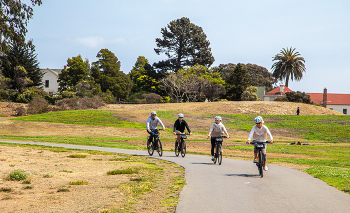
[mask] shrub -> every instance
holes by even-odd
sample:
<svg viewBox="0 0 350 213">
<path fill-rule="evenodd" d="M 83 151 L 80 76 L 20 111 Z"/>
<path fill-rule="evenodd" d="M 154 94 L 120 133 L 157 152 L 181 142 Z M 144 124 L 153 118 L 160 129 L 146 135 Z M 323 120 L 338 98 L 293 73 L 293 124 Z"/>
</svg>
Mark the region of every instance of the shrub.
<svg viewBox="0 0 350 213">
<path fill-rule="evenodd" d="M 49 111 L 49 104 L 44 98 L 40 97 L 36 97 L 28 104 L 28 108 L 27 112 L 30 114 L 39 114 L 44 113 Z"/>
<path fill-rule="evenodd" d="M 10 188 L 4 188 L 4 187 L 0 189 L 0 191 L 7 192 L 11 192 L 13 190 Z"/>
<path fill-rule="evenodd" d="M 21 181 L 26 179 L 29 175 L 25 170 L 21 169 L 16 169 L 14 170 L 7 175 L 5 179 L 8 180 L 13 181 L 17 180 L 15 181 Z"/>
<path fill-rule="evenodd" d="M 146 103 L 150 104 L 155 103 L 160 103 L 162 101 L 162 97 L 159 95 L 155 93 L 149 93 L 151 94 L 147 94 L 141 95 L 146 99 Z"/>
<path fill-rule="evenodd" d="M 0 92 L 0 101 L 7 101 L 10 97 L 10 95 L 8 91 L 1 89 Z"/>
<path fill-rule="evenodd" d="M 116 99 L 113 95 L 112 93 L 107 93 L 108 92 L 104 93 L 100 93 L 99 96 L 103 99 L 105 103 L 110 104 L 114 104 L 116 103 Z"/>
<path fill-rule="evenodd" d="M 89 109 L 94 108 L 92 109 L 97 109 L 97 108 L 102 106 L 106 104 L 105 103 L 104 101 L 101 97 L 97 96 L 93 96 L 95 97 L 86 97 L 80 98 L 76 97 L 72 98 L 67 98 L 57 101 L 56 106 L 58 106 L 63 110 L 74 110 Z"/>
<path fill-rule="evenodd" d="M 88 185 L 88 182 L 84 181 L 78 181 L 74 182 L 70 182 L 69 185 Z"/>
<path fill-rule="evenodd" d="M 302 92 L 298 91 L 296 92 L 292 91 L 294 92 L 287 92 L 285 97 L 277 98 L 276 97 L 275 101 L 283 101 L 294 102 L 310 104 L 310 96 L 305 93 L 306 92 Z"/>
<path fill-rule="evenodd" d="M 111 175 L 124 174 L 131 174 L 138 173 L 139 168 L 138 170 L 138 168 L 130 168 L 126 169 L 116 170 L 109 171 L 108 170 L 107 175 Z"/>
<path fill-rule="evenodd" d="M 26 108 L 24 106 L 20 106 L 14 109 L 14 111 L 15 111 L 17 116 L 22 116 L 26 114 Z"/>
</svg>

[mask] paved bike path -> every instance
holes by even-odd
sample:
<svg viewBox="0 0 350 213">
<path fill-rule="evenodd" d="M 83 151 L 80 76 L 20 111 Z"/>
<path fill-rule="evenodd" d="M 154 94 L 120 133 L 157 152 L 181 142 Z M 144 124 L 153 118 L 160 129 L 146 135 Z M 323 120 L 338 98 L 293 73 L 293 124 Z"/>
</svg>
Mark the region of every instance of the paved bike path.
<svg viewBox="0 0 350 213">
<path fill-rule="evenodd" d="M 223 159 L 222 165 L 214 165 L 208 156 L 188 155 L 184 158 L 180 157 L 175 157 L 174 153 L 164 152 L 161 158 L 179 164 L 185 168 L 186 174 L 186 185 L 180 195 L 180 202 L 176 209 L 177 213 L 190 212 L 278 212 L 338 212 L 350 212 L 350 195 L 342 192 L 328 185 L 324 182 L 300 171 L 275 165 L 268 164 L 269 170 L 264 173 L 264 178 L 260 178 L 256 165 L 249 161 L 229 159 Z M 119 149 L 113 148 L 84 146 L 61 144 L 45 143 L 0 141 L 2 142 L 44 145 L 80 149 L 105 151 L 148 156 L 147 151 Z M 159 159 L 157 152 L 153 155 Z"/>
</svg>

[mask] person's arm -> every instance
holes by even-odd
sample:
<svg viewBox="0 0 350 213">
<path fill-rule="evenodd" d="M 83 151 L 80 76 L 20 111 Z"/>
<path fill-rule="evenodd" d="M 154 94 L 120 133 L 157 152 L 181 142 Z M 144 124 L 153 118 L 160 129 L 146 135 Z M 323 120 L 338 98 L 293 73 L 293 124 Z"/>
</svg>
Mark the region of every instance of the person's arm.
<svg viewBox="0 0 350 213">
<path fill-rule="evenodd" d="M 272 135 L 267 127 L 266 128 L 266 132 L 268 136 L 270 139 L 270 143 L 273 144 L 273 139 Z"/>
<path fill-rule="evenodd" d="M 214 125 L 213 123 L 209 131 L 208 136 L 209 140 L 211 137 L 211 133 L 213 130 Z"/>
<path fill-rule="evenodd" d="M 146 124 L 147 128 L 147 132 L 150 132 L 150 117 L 148 117 Z"/>
<path fill-rule="evenodd" d="M 254 131 L 255 126 L 254 126 L 251 131 L 248 138 L 247 143 L 248 144 L 249 144 L 252 137 L 253 137 Z"/>
<path fill-rule="evenodd" d="M 227 138 L 231 138 L 230 137 L 224 125 L 222 124 L 223 131 L 227 136 Z"/>
<path fill-rule="evenodd" d="M 161 120 L 158 118 L 158 121 L 161 125 L 163 129 L 164 131 L 165 129 L 165 127 Z"/>
<path fill-rule="evenodd" d="M 190 134 L 191 136 L 192 134 L 187 122 L 185 120 L 185 125 L 187 129 Z"/>
<path fill-rule="evenodd" d="M 177 121 L 179 120 L 176 120 L 174 124 L 173 132 L 175 136 L 176 135 Z"/>
</svg>

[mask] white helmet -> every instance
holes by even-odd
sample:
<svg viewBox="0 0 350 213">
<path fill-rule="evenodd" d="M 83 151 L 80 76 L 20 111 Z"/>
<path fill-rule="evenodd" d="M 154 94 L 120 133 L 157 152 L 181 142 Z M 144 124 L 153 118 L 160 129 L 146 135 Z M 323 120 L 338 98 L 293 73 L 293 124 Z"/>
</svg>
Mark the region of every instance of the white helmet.
<svg viewBox="0 0 350 213">
<path fill-rule="evenodd" d="M 264 123 L 263 118 L 260 116 L 259 116 L 255 118 L 254 121 L 256 123 Z"/>
<path fill-rule="evenodd" d="M 215 122 L 217 120 L 221 121 L 223 119 L 219 116 L 216 116 L 215 118 Z"/>
<path fill-rule="evenodd" d="M 179 114 L 178 115 L 179 118 L 183 118 L 185 116 L 181 113 Z"/>
<path fill-rule="evenodd" d="M 156 111 L 152 111 L 151 114 L 152 115 L 156 115 L 157 114 Z"/>
</svg>

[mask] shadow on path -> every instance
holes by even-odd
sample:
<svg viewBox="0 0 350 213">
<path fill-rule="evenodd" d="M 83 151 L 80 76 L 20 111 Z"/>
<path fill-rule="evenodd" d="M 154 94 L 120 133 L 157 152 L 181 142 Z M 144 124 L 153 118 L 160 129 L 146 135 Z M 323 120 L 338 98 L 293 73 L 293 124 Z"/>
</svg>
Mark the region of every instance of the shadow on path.
<svg viewBox="0 0 350 213">
<path fill-rule="evenodd" d="M 231 176 L 246 177 L 256 177 L 261 175 L 255 174 L 226 174 L 226 176 Z"/>
</svg>

